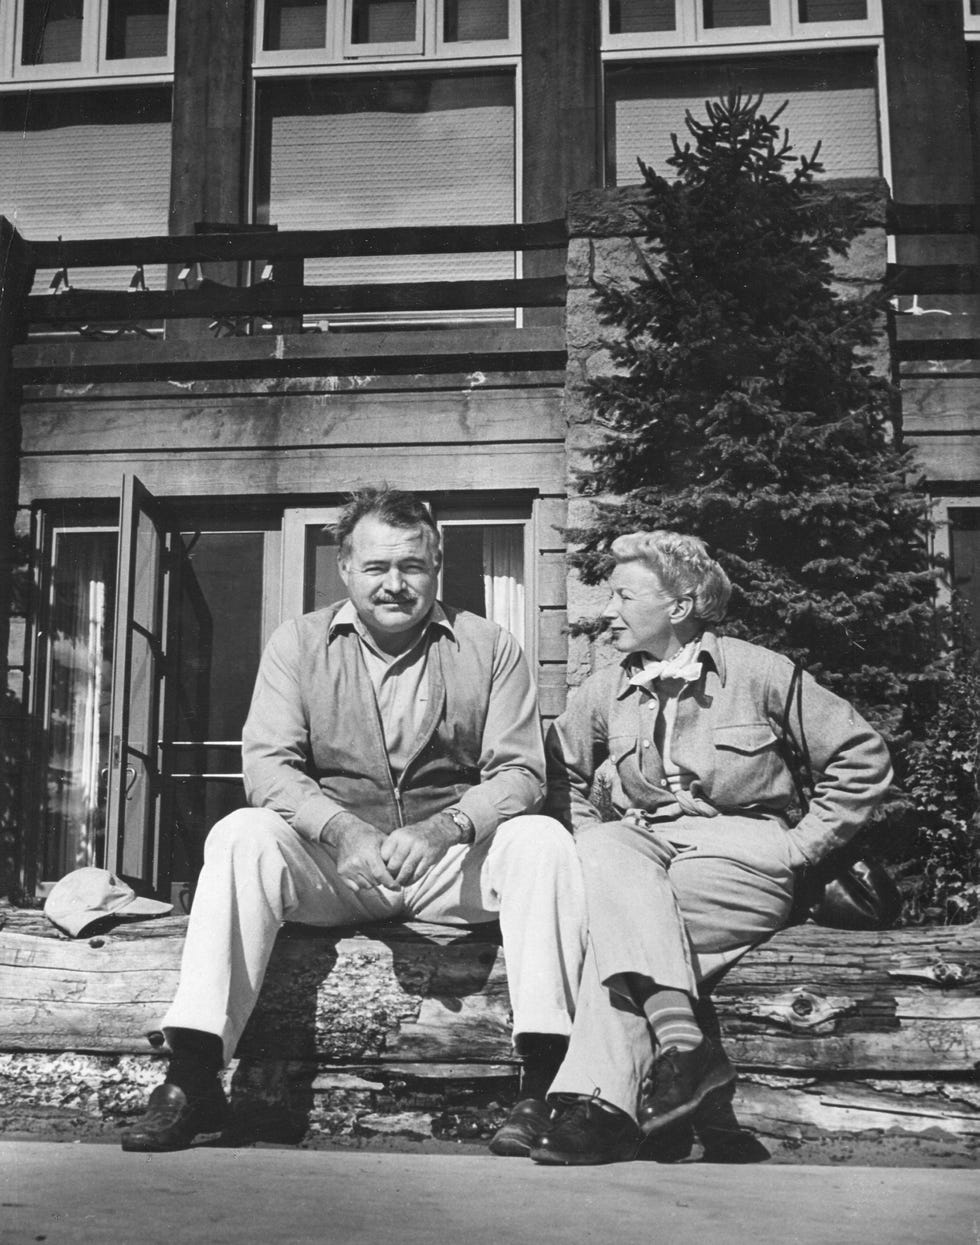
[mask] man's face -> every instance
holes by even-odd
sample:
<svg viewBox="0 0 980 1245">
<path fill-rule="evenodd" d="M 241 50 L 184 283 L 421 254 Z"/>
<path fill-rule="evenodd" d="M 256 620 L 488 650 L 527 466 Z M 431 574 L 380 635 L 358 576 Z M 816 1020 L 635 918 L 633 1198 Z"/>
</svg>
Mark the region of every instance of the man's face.
<svg viewBox="0 0 980 1245">
<path fill-rule="evenodd" d="M 358 522 L 351 535 L 349 556 L 340 559 L 339 570 L 351 600 L 368 630 L 380 641 L 409 636 L 424 620 L 435 601 L 440 561 L 434 535 L 426 528 L 408 529 L 390 526 L 371 515 Z"/>
</svg>

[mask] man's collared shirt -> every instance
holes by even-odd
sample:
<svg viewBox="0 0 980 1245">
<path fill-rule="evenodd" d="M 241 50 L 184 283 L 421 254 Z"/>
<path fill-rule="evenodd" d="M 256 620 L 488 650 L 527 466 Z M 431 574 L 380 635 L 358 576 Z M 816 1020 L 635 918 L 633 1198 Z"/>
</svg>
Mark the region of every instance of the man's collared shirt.
<svg viewBox="0 0 980 1245">
<path fill-rule="evenodd" d="M 428 707 L 429 695 L 429 633 L 434 628 L 441 628 L 452 638 L 456 635 L 440 604 L 435 604 L 417 640 L 408 650 L 392 659 L 378 648 L 352 603 L 348 600 L 338 611 L 331 624 L 330 635 L 341 629 L 355 632 L 360 641 L 359 649 L 373 686 L 390 768 L 396 782 L 413 755 Z"/>
</svg>

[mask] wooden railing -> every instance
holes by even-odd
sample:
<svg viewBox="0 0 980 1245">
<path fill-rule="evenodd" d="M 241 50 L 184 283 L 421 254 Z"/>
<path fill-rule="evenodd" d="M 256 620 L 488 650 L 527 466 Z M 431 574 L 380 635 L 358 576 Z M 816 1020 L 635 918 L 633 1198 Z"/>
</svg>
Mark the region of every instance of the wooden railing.
<svg viewBox="0 0 980 1245">
<path fill-rule="evenodd" d="M 203 226 L 194 235 L 29 243 L 28 253 L 44 284 L 24 299 L 22 345 L 15 347 L 14 363 L 23 384 L 111 382 L 122 379 L 158 380 L 412 373 L 562 371 L 566 362 L 564 331 L 566 223 L 562 219 L 526 224 L 281 232 L 272 227 Z M 521 256 L 527 277 L 316 284 L 306 281 L 308 262 L 364 256 L 463 256 L 476 253 Z M 85 289 L 86 269 L 119 269 L 117 289 Z M 169 288 L 148 290 L 139 278 L 150 265 L 167 265 Z"/>
<path fill-rule="evenodd" d="M 374 312 L 446 312 L 505 307 L 561 307 L 565 300 L 565 276 L 387 283 L 311 285 L 303 281 L 303 262 L 309 259 L 493 252 L 520 253 L 563 250 L 568 243 L 563 219 L 538 223 L 511 225 L 277 232 L 265 230 L 220 233 L 30 244 L 37 269 L 65 273 L 67 278 L 56 292 L 32 293 L 27 300 L 27 317 L 32 327 L 115 321 L 233 317 L 263 318 Z M 269 275 L 242 286 L 204 278 L 195 288 L 93 290 L 76 283 L 78 269 L 112 266 L 133 270 L 152 264 L 195 266 L 251 263 Z"/>
</svg>

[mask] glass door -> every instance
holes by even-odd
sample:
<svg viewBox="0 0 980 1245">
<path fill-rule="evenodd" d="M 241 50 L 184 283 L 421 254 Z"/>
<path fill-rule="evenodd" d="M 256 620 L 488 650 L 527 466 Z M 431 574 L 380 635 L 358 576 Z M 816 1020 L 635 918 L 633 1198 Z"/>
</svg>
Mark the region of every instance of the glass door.
<svg viewBox="0 0 980 1245">
<path fill-rule="evenodd" d="M 112 681 L 115 588 L 118 538 L 116 528 L 51 526 L 47 539 L 40 535 L 46 563 L 46 581 L 39 632 L 41 663 L 37 669 L 42 690 L 38 704 L 39 738 L 39 791 L 35 797 L 40 833 L 39 875 L 42 882 L 52 882 L 77 868 L 105 862 L 106 800 L 110 732 L 109 706 Z"/>
<path fill-rule="evenodd" d="M 169 542 L 169 521 L 164 511 L 135 476 L 127 473 L 122 481 L 114 636 L 107 803 L 106 868 L 156 889 L 159 885 L 159 855 L 156 849 L 160 781 L 161 693 L 164 670 L 167 590 L 166 554 Z"/>
</svg>

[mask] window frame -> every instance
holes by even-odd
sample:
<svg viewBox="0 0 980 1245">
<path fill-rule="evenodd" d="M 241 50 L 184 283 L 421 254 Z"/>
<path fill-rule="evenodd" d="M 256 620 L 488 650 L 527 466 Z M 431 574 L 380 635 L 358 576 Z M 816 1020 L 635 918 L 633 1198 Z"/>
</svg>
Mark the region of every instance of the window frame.
<svg viewBox="0 0 980 1245">
<path fill-rule="evenodd" d="M 980 510 L 980 497 L 973 495 L 935 495 L 930 499 L 929 510 L 932 527 L 929 536 L 930 553 L 941 560 L 946 568 L 952 567 L 952 540 L 951 533 L 954 523 L 950 512 L 961 510 Z M 952 607 L 953 584 L 949 574 L 945 573 L 937 578 L 936 603 L 947 610 Z"/>
<path fill-rule="evenodd" d="M 970 10 L 970 0 L 963 0 L 964 20 L 964 29 L 965 37 L 968 42 L 980 41 L 980 12 L 973 14 Z"/>
<path fill-rule="evenodd" d="M 533 572 L 535 551 L 533 504 L 490 507 L 465 504 L 442 503 L 423 497 L 441 533 L 445 527 L 521 526 L 523 542 L 524 621 L 525 639 L 523 650 L 530 666 L 534 670 L 537 660 L 537 609 Z M 305 595 L 307 569 L 305 565 L 307 530 L 312 527 L 328 526 L 336 522 L 342 508 L 339 503 L 331 506 L 289 507 L 283 511 L 278 621 L 286 621 L 299 616 L 306 610 Z M 438 587 L 439 600 L 443 598 L 443 575 L 440 567 Z"/>
<path fill-rule="evenodd" d="M 864 20 L 814 23 L 802 23 L 798 16 L 798 0 L 770 0 L 772 21 L 769 25 L 706 29 L 703 24 L 702 0 L 675 0 L 676 25 L 674 31 L 613 34 L 610 25 L 610 0 L 601 0 L 601 49 L 604 60 L 631 57 L 641 50 L 645 57 L 723 54 L 746 46 L 754 50 L 787 50 L 830 45 L 841 48 L 880 41 L 882 34 L 881 0 L 867 0 L 868 16 Z"/>
<path fill-rule="evenodd" d="M 441 538 L 446 527 L 467 527 L 520 526 L 522 530 L 524 609 L 524 639 L 521 646 L 530 669 L 536 672 L 538 661 L 537 603 L 533 573 L 535 550 L 533 505 L 526 510 L 520 506 L 496 508 L 485 516 L 481 515 L 479 507 L 462 506 L 458 508 L 450 506 L 442 510 L 434 505 L 434 516 Z M 440 567 L 438 592 L 440 601 L 444 596 L 443 569 Z"/>
<path fill-rule="evenodd" d="M 27 887 L 43 897 L 58 879 L 45 878 L 46 784 L 50 755 L 48 739 L 53 687 L 53 655 L 51 625 L 56 540 L 61 533 L 116 536 L 117 559 L 120 528 L 118 518 L 105 513 L 107 507 L 97 506 L 81 515 L 64 514 L 62 505 L 37 508 L 33 517 L 32 566 L 32 601 L 28 626 L 29 646 L 25 663 L 28 679 L 27 698 L 29 762 L 25 775 L 23 798 L 27 823 L 31 828 L 25 851 L 25 880 Z"/>
<path fill-rule="evenodd" d="M 26 0 L 17 0 L 13 5 L 4 6 L 0 22 L 0 88 L 13 88 L 71 85 L 109 80 L 115 82 L 171 81 L 173 77 L 175 15 L 177 0 L 168 0 L 167 37 L 167 53 L 158 57 L 108 58 L 107 51 L 110 0 L 84 0 L 82 24 L 81 56 L 78 61 L 28 66 L 20 63 Z"/>
<path fill-rule="evenodd" d="M 437 62 L 441 64 L 502 63 L 516 64 L 520 53 L 520 0 L 508 0 L 508 38 L 492 40 L 446 41 L 444 37 L 445 0 L 417 0 L 417 39 L 410 49 L 403 44 L 352 44 L 349 38 L 354 0 L 326 0 L 326 37 L 324 47 L 270 50 L 264 48 L 267 0 L 258 0 L 255 6 L 252 68 L 255 76 L 313 69 L 325 72 L 350 72 Z"/>
</svg>

